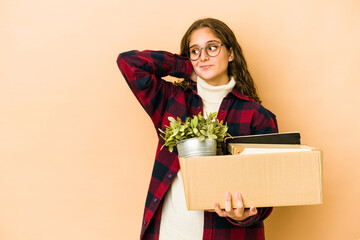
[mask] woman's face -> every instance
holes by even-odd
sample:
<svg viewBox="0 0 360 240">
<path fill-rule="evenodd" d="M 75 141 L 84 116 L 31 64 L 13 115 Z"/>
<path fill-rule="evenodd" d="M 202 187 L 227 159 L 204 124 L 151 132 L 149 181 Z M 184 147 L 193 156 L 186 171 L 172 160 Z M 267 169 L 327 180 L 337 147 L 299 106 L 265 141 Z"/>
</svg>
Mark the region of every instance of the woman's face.
<svg viewBox="0 0 360 240">
<path fill-rule="evenodd" d="M 220 52 L 217 56 L 213 57 L 208 56 L 204 49 L 201 49 L 201 54 L 199 58 L 195 61 L 191 60 L 192 65 L 194 70 L 198 76 L 205 80 L 209 84 L 215 86 L 224 85 L 229 82 L 228 72 L 227 71 L 228 67 L 228 63 L 233 60 L 233 50 L 227 50 L 226 46 L 222 45 L 220 51 Z M 194 30 L 190 36 L 189 47 L 191 49 L 195 48 L 201 48 L 205 47 L 209 43 L 218 43 L 222 44 L 219 38 L 217 38 L 209 28 L 202 28 L 200 29 Z"/>
</svg>

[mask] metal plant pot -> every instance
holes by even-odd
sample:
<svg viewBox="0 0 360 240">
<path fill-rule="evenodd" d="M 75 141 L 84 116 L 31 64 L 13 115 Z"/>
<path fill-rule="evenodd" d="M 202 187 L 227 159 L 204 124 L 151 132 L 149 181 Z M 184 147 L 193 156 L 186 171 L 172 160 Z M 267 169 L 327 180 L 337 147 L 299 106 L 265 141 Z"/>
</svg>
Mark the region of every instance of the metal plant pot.
<svg viewBox="0 0 360 240">
<path fill-rule="evenodd" d="M 217 141 L 213 139 L 209 139 L 207 138 L 203 141 L 200 142 L 197 138 L 189 138 L 191 139 L 186 139 L 178 142 L 177 144 L 177 148 L 179 157 L 186 157 L 207 156 L 212 156 L 216 155 L 217 145 Z"/>
</svg>

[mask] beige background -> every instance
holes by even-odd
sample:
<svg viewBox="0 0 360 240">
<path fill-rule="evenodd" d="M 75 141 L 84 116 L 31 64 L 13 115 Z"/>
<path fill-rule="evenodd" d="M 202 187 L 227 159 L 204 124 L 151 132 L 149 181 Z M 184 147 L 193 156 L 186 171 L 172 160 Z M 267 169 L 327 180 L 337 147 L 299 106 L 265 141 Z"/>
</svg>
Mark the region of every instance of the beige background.
<svg viewBox="0 0 360 240">
<path fill-rule="evenodd" d="M 280 131 L 301 131 L 302 142 L 324 150 L 323 205 L 277 208 L 265 222 L 267 240 L 288 240 L 319 239 L 334 240 L 343 239 L 360 240 L 359 207 L 360 193 L 359 114 L 360 42 L 360 1 L 343 0 L 203 1 L 178 1 L 158 0 L 150 1 L 88 0 L 54 1 L 0 0 L 0 240 L 127 239 L 138 239 L 146 193 L 152 168 L 156 142 L 155 132 L 150 121 L 126 85 L 115 63 L 118 52 L 134 49 L 151 49 L 178 52 L 180 39 L 189 25 L 196 19 L 209 16 L 222 19 L 234 30 L 244 51 L 251 71 L 260 91 L 265 106 L 277 114 Z"/>
</svg>

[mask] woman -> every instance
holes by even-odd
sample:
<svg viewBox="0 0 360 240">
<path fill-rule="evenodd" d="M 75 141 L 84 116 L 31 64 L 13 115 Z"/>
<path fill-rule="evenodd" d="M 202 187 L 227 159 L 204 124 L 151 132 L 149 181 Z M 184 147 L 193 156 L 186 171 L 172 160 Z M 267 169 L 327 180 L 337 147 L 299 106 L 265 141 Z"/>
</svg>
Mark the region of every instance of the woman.
<svg viewBox="0 0 360 240">
<path fill-rule="evenodd" d="M 160 128 L 164 130 L 169 123 L 168 117 L 179 117 L 184 120 L 187 116 L 196 115 L 200 112 L 206 113 L 218 112 L 217 118 L 226 122 L 229 128 L 229 133 L 233 136 L 270 133 L 277 132 L 277 125 L 275 116 L 261 105 L 252 79 L 247 69 L 247 65 L 235 36 L 229 27 L 221 21 L 210 18 L 195 21 L 185 34 L 181 42 L 181 56 L 162 51 L 131 51 L 120 54 L 117 60 L 120 69 L 131 89 L 152 120 L 156 129 Z M 252 207 L 244 210 L 241 194 L 237 193 L 233 197 L 227 192 L 224 201 L 224 209 L 220 209 L 219 205 L 223 203 L 214 203 L 215 212 L 199 211 L 187 211 L 179 166 L 177 151 L 169 152 L 167 148 L 160 149 L 164 141 L 160 136 L 154 166 L 147 197 L 141 234 L 141 239 L 149 239 L 172 240 L 180 239 L 189 240 L 203 240 L 264 239 L 263 221 L 271 212 L 273 208 L 260 208 Z M 179 84 L 168 83 L 161 78 L 169 75 L 186 79 Z M 231 207 L 231 197 L 236 198 L 237 206 Z"/>
</svg>

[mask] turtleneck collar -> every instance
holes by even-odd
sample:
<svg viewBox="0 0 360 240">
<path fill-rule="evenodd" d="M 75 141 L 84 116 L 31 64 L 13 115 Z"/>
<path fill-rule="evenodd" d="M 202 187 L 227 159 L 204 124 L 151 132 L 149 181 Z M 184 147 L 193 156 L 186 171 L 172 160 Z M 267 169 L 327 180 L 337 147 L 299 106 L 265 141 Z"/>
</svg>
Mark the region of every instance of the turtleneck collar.
<svg viewBox="0 0 360 240">
<path fill-rule="evenodd" d="M 220 104 L 225 96 L 230 92 L 231 92 L 235 85 L 235 82 L 234 77 L 231 77 L 229 82 L 227 84 L 218 86 L 214 86 L 207 83 L 206 81 L 199 77 L 197 77 L 197 88 L 198 94 L 201 98 L 207 102 Z"/>
</svg>

